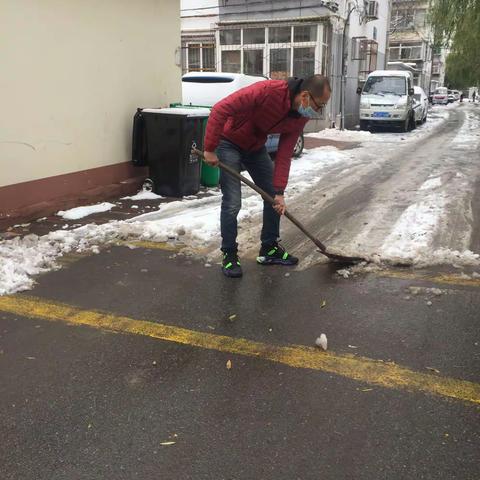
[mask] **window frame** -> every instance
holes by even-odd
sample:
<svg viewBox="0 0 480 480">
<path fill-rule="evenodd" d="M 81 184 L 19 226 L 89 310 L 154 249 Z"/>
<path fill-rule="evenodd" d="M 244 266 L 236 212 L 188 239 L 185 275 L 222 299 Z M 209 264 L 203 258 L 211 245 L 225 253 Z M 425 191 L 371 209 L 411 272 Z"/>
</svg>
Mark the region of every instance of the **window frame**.
<svg viewBox="0 0 480 480">
<path fill-rule="evenodd" d="M 225 45 L 220 43 L 221 32 L 228 29 L 219 29 L 217 35 L 217 64 L 219 67 L 219 71 L 222 71 L 222 52 L 226 50 L 240 50 L 241 54 L 240 63 L 240 72 L 245 73 L 245 65 L 244 52 L 247 50 L 263 50 L 263 71 L 262 75 L 270 77 L 271 72 L 270 67 L 270 56 L 272 50 L 283 49 L 289 50 L 289 55 L 288 76 L 293 75 L 294 57 L 294 48 L 314 48 L 314 69 L 313 74 L 320 73 L 327 75 L 330 67 L 330 63 L 328 58 L 325 61 L 324 56 L 328 57 L 330 46 L 328 42 L 332 40 L 325 35 L 328 30 L 328 25 L 323 22 L 312 23 L 304 22 L 298 23 L 285 24 L 281 23 L 263 26 L 265 33 L 264 43 L 256 44 L 245 44 L 244 39 L 244 31 L 250 28 L 261 28 L 254 25 L 235 27 L 231 29 L 240 30 L 240 44 Z M 300 26 L 316 26 L 316 41 L 294 42 L 294 28 Z M 270 43 L 270 28 L 286 27 L 290 28 L 290 42 L 282 42 Z"/>
<path fill-rule="evenodd" d="M 193 40 L 185 42 L 185 72 L 212 72 L 216 71 L 216 56 L 215 52 L 216 50 L 216 46 L 215 41 L 195 41 Z M 198 70 L 196 69 L 194 70 L 190 69 L 190 61 L 189 57 L 190 53 L 189 50 L 190 46 L 199 46 L 199 54 L 200 66 Z M 213 49 L 213 68 L 204 67 L 203 51 L 205 49 Z"/>
</svg>

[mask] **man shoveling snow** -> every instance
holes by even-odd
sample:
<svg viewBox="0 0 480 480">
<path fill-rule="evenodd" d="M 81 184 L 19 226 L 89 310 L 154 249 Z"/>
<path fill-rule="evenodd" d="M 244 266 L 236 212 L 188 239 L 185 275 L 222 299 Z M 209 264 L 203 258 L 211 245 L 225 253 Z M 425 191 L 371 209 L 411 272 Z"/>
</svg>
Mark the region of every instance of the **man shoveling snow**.
<svg viewBox="0 0 480 480">
<path fill-rule="evenodd" d="M 279 236 L 280 217 L 285 211 L 284 191 L 287 185 L 292 155 L 297 140 L 308 120 L 316 117 L 329 100 L 331 91 L 328 79 L 321 75 L 315 75 L 306 79 L 274 80 L 263 81 L 244 88 L 220 101 L 212 109 L 207 126 L 205 137 L 205 161 L 212 166 L 217 165 L 219 160 L 238 172 L 244 167 L 258 186 L 275 198 L 275 205 L 264 202 L 261 246 L 257 262 L 263 265 L 294 265 L 298 262 L 297 258 L 287 253 L 278 243 Z M 222 271 L 228 277 L 242 277 L 242 271 L 237 252 L 237 218 L 241 205 L 241 185 L 239 180 L 222 171 L 220 177 L 220 184 L 222 192 L 221 221 L 222 250 L 223 254 Z M 279 145 L 274 166 L 265 146 L 267 134 L 280 133 Z"/>
</svg>

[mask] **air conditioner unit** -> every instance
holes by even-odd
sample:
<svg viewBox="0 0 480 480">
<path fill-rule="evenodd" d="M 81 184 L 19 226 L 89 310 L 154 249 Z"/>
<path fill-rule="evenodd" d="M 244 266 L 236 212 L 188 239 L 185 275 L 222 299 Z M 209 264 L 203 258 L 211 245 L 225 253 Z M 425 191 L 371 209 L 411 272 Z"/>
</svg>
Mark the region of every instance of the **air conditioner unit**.
<svg viewBox="0 0 480 480">
<path fill-rule="evenodd" d="M 367 2 L 366 11 L 366 15 L 367 21 L 375 20 L 379 18 L 378 15 L 378 10 L 379 6 L 378 5 L 378 1 L 369 1 Z"/>
</svg>

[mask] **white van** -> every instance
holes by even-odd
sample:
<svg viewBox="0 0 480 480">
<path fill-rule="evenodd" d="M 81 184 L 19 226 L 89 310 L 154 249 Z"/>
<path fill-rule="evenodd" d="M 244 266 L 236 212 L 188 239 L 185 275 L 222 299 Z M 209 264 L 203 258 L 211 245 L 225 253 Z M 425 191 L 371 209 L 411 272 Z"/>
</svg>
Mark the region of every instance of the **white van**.
<svg viewBox="0 0 480 480">
<path fill-rule="evenodd" d="M 369 130 L 376 126 L 398 126 L 404 132 L 415 128 L 414 101 L 413 76 L 411 72 L 400 70 L 379 70 L 370 73 L 362 89 L 359 87 L 357 93 L 361 94 L 360 105 L 360 128 L 363 130 Z"/>
</svg>

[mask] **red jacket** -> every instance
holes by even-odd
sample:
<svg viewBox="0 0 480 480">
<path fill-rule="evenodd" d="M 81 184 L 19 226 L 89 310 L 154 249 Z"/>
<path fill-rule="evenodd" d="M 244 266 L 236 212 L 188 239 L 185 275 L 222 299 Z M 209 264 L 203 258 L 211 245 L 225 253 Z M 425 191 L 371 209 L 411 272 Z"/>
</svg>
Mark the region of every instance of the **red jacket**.
<svg viewBox="0 0 480 480">
<path fill-rule="evenodd" d="M 276 133 L 280 134 L 278 150 L 276 154 L 273 184 L 275 190 L 284 190 L 287 184 L 293 151 L 298 138 L 308 120 L 297 113 L 291 111 L 291 91 L 286 81 L 278 80 L 261 81 L 237 91 L 215 104 L 210 114 L 205 134 L 204 147 L 205 151 L 214 151 L 222 137 L 230 141 L 245 151 L 255 151 L 261 149 L 265 144 L 268 134 Z"/>
</svg>

